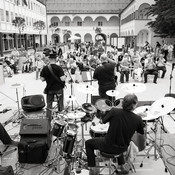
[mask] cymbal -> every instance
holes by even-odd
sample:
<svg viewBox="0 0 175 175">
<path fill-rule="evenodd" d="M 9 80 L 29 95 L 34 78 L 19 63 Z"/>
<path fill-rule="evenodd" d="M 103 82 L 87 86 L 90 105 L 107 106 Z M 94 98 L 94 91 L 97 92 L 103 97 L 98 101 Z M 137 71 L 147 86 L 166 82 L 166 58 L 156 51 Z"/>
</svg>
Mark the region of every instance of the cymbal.
<svg viewBox="0 0 175 175">
<path fill-rule="evenodd" d="M 155 115 L 152 115 L 149 110 L 150 110 L 150 107 L 152 106 L 144 105 L 146 106 L 141 106 L 136 108 L 134 111 L 134 113 L 140 116 L 141 116 L 142 120 L 148 121 L 149 120 L 157 119 L 159 116 Z"/>
<path fill-rule="evenodd" d="M 142 92 L 146 90 L 146 85 L 142 83 L 128 83 L 122 86 L 122 90 L 128 93 L 138 93 Z"/>
<path fill-rule="evenodd" d="M 97 111 L 94 105 L 93 105 L 89 103 L 86 103 L 82 104 L 82 110 L 87 113 L 92 114 L 96 112 Z"/>
<path fill-rule="evenodd" d="M 19 88 L 23 86 L 23 84 L 15 83 L 16 84 L 12 84 L 11 87 L 12 88 Z"/>
<path fill-rule="evenodd" d="M 65 98 L 66 100 L 71 101 L 75 101 L 76 99 L 77 98 L 71 95 L 66 95 Z"/>
<path fill-rule="evenodd" d="M 93 94 L 95 91 L 95 87 L 94 87 L 91 85 L 86 85 L 82 84 L 84 85 L 78 85 L 77 88 L 78 91 L 83 93 L 86 94 Z"/>
<path fill-rule="evenodd" d="M 85 112 L 80 112 L 74 111 L 69 113 L 68 112 L 67 117 L 70 119 L 79 119 L 83 118 L 86 114 Z"/>
<path fill-rule="evenodd" d="M 172 111 L 175 107 L 175 98 L 171 97 L 164 97 L 162 98 L 157 100 L 152 104 L 150 108 L 150 112 L 151 114 L 160 116 L 165 115 Z"/>
<path fill-rule="evenodd" d="M 114 97 L 119 95 L 119 92 L 116 90 L 109 90 L 105 93 L 109 96 Z"/>
</svg>

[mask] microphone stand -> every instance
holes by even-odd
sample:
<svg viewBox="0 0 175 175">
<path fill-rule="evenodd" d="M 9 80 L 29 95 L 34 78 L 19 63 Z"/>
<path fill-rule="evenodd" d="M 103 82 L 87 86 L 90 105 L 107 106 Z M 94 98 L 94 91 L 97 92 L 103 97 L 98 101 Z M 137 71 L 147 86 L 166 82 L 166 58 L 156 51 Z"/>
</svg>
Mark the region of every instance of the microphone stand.
<svg viewBox="0 0 175 175">
<path fill-rule="evenodd" d="M 172 79 L 174 77 L 172 75 L 174 67 L 172 67 L 170 75 L 170 83 L 169 90 L 169 94 L 171 94 Z"/>
<path fill-rule="evenodd" d="M 172 67 L 170 75 L 170 80 L 169 91 L 169 95 L 167 96 L 171 96 L 171 93 L 172 81 L 173 76 L 172 75 L 174 67 L 174 64 L 172 64 Z M 174 122 L 175 120 L 171 115 L 171 113 L 169 113 L 169 115 L 173 120 Z"/>
<path fill-rule="evenodd" d="M 70 78 L 71 90 L 71 97 L 73 94 L 73 82 L 74 82 L 72 78 L 71 74 L 68 69 L 67 65 L 64 63 L 65 67 Z M 73 100 L 72 102 L 72 112 L 73 110 Z"/>
</svg>

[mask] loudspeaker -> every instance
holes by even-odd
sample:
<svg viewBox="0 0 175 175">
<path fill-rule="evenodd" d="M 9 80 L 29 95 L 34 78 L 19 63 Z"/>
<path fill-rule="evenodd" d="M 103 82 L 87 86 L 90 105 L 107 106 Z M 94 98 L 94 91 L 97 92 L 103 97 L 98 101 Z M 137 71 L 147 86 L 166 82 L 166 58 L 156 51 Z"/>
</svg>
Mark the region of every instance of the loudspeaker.
<svg viewBox="0 0 175 175">
<path fill-rule="evenodd" d="M 28 96 L 22 97 L 21 102 L 22 108 L 24 111 L 28 111 L 29 112 L 41 110 L 45 105 L 44 96 L 42 95 L 32 95 Z"/>
<path fill-rule="evenodd" d="M 14 172 L 12 166 L 2 167 L 0 165 L 0 175 L 14 175 Z"/>
</svg>

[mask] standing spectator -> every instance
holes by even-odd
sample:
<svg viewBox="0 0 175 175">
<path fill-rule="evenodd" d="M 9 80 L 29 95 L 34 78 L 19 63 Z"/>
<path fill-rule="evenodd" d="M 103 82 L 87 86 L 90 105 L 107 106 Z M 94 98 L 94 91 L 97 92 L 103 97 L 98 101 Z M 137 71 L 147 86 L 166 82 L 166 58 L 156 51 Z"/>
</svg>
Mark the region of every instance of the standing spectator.
<svg viewBox="0 0 175 175">
<path fill-rule="evenodd" d="M 167 42 L 163 40 L 163 45 L 162 49 L 164 54 L 165 61 L 167 62 L 168 51 L 168 47 Z"/>
<path fill-rule="evenodd" d="M 158 57 L 161 51 L 161 45 L 157 40 L 155 50 L 155 56 Z"/>
<path fill-rule="evenodd" d="M 41 59 L 41 55 L 39 54 L 36 59 L 36 64 L 35 62 L 36 66 L 36 80 L 38 80 L 38 78 L 42 69 L 45 65 L 44 61 Z"/>
<path fill-rule="evenodd" d="M 171 42 L 168 46 L 168 52 L 169 60 L 172 60 L 173 56 L 173 49 L 174 47 Z"/>
<path fill-rule="evenodd" d="M 130 66 L 130 59 L 128 53 L 125 53 L 123 58 L 120 64 L 120 70 L 121 68 L 120 72 L 121 76 L 120 74 L 120 83 L 124 83 L 124 77 L 125 75 L 126 79 L 127 84 L 129 82 L 129 78 Z"/>
</svg>

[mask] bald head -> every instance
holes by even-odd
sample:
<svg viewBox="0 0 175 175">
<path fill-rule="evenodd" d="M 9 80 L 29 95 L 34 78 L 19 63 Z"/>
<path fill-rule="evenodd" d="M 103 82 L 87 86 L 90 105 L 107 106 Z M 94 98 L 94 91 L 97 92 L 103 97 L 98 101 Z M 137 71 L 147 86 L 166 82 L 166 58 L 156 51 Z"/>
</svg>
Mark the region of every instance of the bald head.
<svg viewBox="0 0 175 175">
<path fill-rule="evenodd" d="M 100 58 L 101 62 L 103 63 L 104 62 L 108 62 L 107 55 L 108 54 L 102 54 Z"/>
</svg>

